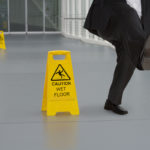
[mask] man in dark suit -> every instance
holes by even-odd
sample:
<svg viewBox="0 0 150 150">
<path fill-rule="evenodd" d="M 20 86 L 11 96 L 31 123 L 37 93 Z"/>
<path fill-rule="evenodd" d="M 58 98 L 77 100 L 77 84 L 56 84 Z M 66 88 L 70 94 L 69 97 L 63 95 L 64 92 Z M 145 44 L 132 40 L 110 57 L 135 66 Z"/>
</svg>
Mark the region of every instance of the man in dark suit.
<svg viewBox="0 0 150 150">
<path fill-rule="evenodd" d="M 144 63 L 142 63 L 145 57 L 144 54 L 148 47 L 148 56 L 150 53 L 150 40 L 149 36 L 150 32 L 150 0 L 140 0 L 140 7 L 138 6 L 137 10 L 133 7 L 136 5 L 132 5 L 133 1 L 131 0 L 94 0 L 90 8 L 88 13 L 83 27 L 93 34 L 97 35 L 110 42 L 115 46 L 117 55 L 117 64 L 114 73 L 113 79 L 105 105 L 105 110 L 110 110 L 118 114 L 123 115 L 129 112 L 125 110 L 119 106 L 121 104 L 123 92 L 132 76 L 136 67 L 138 70 L 144 70 Z M 150 61 L 148 66 L 150 69 Z M 141 7 L 141 11 L 138 9 Z"/>
</svg>

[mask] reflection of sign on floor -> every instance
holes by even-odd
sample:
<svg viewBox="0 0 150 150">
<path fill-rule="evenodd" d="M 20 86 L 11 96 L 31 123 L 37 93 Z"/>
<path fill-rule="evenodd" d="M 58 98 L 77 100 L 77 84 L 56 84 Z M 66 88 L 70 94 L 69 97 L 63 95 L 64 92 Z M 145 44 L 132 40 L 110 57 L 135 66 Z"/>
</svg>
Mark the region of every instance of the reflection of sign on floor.
<svg viewBox="0 0 150 150">
<path fill-rule="evenodd" d="M 71 80 L 71 79 L 65 70 L 62 66 L 63 65 L 59 64 L 53 75 L 51 79 L 51 81 L 58 81 Z"/>
<path fill-rule="evenodd" d="M 77 97 L 74 78 L 70 51 L 63 51 L 59 50 L 61 51 L 52 51 L 48 52 L 48 56 L 46 70 L 45 82 L 43 96 L 42 111 L 47 111 L 47 115 L 49 116 L 53 116 L 56 115 L 57 112 L 69 112 L 73 115 L 79 115 L 79 110 L 78 106 Z M 65 59 L 63 60 L 54 60 L 53 57 L 55 55 L 66 55 Z"/>
<path fill-rule="evenodd" d="M 4 49 L 5 50 L 6 49 L 5 42 L 4 35 L 3 31 L 0 31 L 0 49 Z"/>
</svg>

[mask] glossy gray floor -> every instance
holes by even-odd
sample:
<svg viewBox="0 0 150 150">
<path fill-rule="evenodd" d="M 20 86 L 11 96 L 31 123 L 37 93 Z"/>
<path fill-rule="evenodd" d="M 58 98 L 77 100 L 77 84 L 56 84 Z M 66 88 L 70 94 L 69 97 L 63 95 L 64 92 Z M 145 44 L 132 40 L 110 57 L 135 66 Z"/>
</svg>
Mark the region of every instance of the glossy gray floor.
<svg viewBox="0 0 150 150">
<path fill-rule="evenodd" d="M 136 70 L 129 84 L 124 93 L 123 100 L 123 105 L 129 112 L 129 114 L 125 116 L 119 116 L 104 110 L 103 106 L 106 99 L 116 63 L 116 55 L 114 49 L 109 47 L 90 44 L 85 43 L 79 40 L 68 39 L 59 34 L 55 35 L 12 35 L 6 36 L 6 40 L 7 50 L 5 54 L 2 50 L 0 56 L 0 150 L 55 150 L 64 149 L 89 150 L 93 149 L 108 150 L 134 150 L 149 149 L 150 145 L 149 138 L 150 140 L 150 71 L 140 71 Z M 46 117 L 44 113 L 41 112 L 41 107 L 46 65 L 47 53 L 50 50 L 70 50 L 71 52 L 75 79 L 79 105 L 81 113 L 79 117 L 71 116 Z"/>
</svg>

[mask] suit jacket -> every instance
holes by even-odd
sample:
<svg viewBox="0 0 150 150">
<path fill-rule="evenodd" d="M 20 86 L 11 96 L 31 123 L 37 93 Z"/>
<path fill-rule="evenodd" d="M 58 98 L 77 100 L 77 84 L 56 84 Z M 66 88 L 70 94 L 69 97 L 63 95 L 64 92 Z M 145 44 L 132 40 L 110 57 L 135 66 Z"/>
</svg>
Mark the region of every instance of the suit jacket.
<svg viewBox="0 0 150 150">
<path fill-rule="evenodd" d="M 112 4 L 120 2 L 125 3 L 127 3 L 126 0 L 93 0 L 92 4 L 91 5 L 88 13 L 84 24 L 83 27 L 89 31 L 90 32 L 98 36 L 97 30 L 103 31 L 107 25 L 108 22 L 110 18 L 112 13 L 111 6 Z M 144 30 L 147 36 L 148 35 L 150 34 L 150 0 L 141 0 L 142 9 L 142 13 L 141 22 Z"/>
</svg>

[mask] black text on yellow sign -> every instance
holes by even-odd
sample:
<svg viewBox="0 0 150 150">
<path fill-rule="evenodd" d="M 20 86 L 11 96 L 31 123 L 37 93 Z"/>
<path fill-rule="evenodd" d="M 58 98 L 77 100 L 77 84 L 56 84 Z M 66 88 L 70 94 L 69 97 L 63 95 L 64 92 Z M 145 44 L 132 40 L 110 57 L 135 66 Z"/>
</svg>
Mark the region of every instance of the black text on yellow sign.
<svg viewBox="0 0 150 150">
<path fill-rule="evenodd" d="M 5 42 L 4 33 L 3 31 L 0 31 L 0 49 L 6 50 Z"/>
<path fill-rule="evenodd" d="M 48 52 L 47 64 L 46 71 L 45 82 L 43 96 L 42 111 L 47 111 L 47 115 L 49 116 L 53 116 L 56 115 L 57 112 L 69 112 L 73 115 L 79 115 L 79 109 L 78 104 L 76 91 L 74 78 L 70 51 L 58 50 L 54 51 L 52 51 Z M 65 55 L 65 59 L 61 60 L 56 60 L 52 57 L 55 55 Z"/>
</svg>

